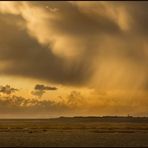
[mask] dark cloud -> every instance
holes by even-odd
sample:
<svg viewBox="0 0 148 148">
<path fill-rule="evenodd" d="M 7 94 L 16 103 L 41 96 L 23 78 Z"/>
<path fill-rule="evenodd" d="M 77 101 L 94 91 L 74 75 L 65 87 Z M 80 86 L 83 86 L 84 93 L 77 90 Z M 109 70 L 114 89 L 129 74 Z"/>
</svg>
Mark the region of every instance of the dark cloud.
<svg viewBox="0 0 148 148">
<path fill-rule="evenodd" d="M 19 24 L 26 24 L 26 20 L 20 15 L 6 14 L 0 14 L 0 31 L 3 36 L 4 37 L 0 37 L 0 60 L 4 62 L 9 62 L 9 64 L 2 70 L 0 72 L 5 74 L 12 75 L 16 75 L 34 78 L 69 85 L 78 85 L 83 84 L 88 81 L 91 77 L 93 70 L 92 59 L 95 52 L 93 47 L 92 49 L 93 41 L 93 37 L 98 34 L 103 33 L 107 33 L 111 34 L 117 32 L 119 34 L 120 30 L 117 25 L 108 18 L 98 16 L 98 19 L 92 18 L 90 14 L 90 16 L 81 12 L 78 7 L 66 2 L 61 3 L 61 6 L 53 2 L 48 4 L 53 8 L 56 7 L 59 9 L 58 16 L 61 19 L 56 19 L 51 22 L 47 20 L 47 26 L 50 22 L 49 28 L 52 28 L 58 37 L 58 34 L 63 35 L 65 34 L 68 38 L 76 39 L 82 41 L 82 45 L 85 45 L 84 49 L 84 53 L 78 59 L 67 62 L 67 60 L 52 53 L 52 49 L 49 49 L 50 45 L 43 45 L 39 44 L 37 40 L 28 34 L 26 27 L 20 27 Z M 40 8 L 43 6 L 39 3 L 37 6 Z M 31 4 L 35 7 L 35 2 Z M 65 47 L 63 47 L 69 49 L 72 47 Z M 78 48 L 77 46 L 72 48 Z M 13 20 L 10 22 L 9 20 Z"/>
<path fill-rule="evenodd" d="M 57 90 L 57 88 L 56 87 L 46 86 L 42 84 L 37 84 L 34 89 L 37 90 Z"/>
<path fill-rule="evenodd" d="M 1 52 L 0 56 L 0 60 L 4 62 L 8 62 L 9 64 L 2 70 L 0 70 L 0 73 L 3 74 L 12 75 L 16 75 L 34 78 L 58 83 L 67 84 L 80 84 L 85 81 L 89 75 L 91 71 L 90 72 L 87 68 L 87 71 L 85 70 L 87 67 L 87 63 L 79 62 L 74 62 L 70 64 L 72 66 L 64 66 L 66 65 L 65 60 L 61 58 L 54 55 L 50 50 L 45 47 L 41 45 L 34 39 L 30 37 L 24 29 L 20 29 L 16 24 L 16 20 L 19 21 L 24 21 L 19 18 L 20 17 L 15 17 L 12 15 L 0 15 L 0 32 L 4 35 L 0 37 L 0 52 Z M 12 18 L 16 18 L 14 19 L 10 22 L 7 20 L 12 17 Z"/>
<path fill-rule="evenodd" d="M 0 93 L 7 94 L 8 95 L 16 92 L 17 91 L 19 90 L 15 88 L 14 88 L 9 85 L 5 85 L 7 86 L 0 86 Z"/>
<path fill-rule="evenodd" d="M 46 94 L 46 91 L 54 91 L 58 89 L 57 87 L 46 86 L 42 84 L 36 84 L 34 88 L 34 91 L 31 92 L 31 94 L 39 97 L 40 99 L 42 97 L 45 92 Z"/>
<path fill-rule="evenodd" d="M 129 18 L 129 25 L 131 26 L 130 30 L 130 34 L 131 33 L 134 35 L 141 37 L 141 36 L 146 37 L 147 37 L 147 32 L 148 34 L 146 27 L 147 29 L 148 21 L 148 10 L 147 12 L 148 6 L 148 2 L 146 1 L 140 2 L 140 1 L 138 2 L 131 1 L 127 2 L 113 2 L 111 3 L 117 7 L 123 7 L 125 10 Z"/>
<path fill-rule="evenodd" d="M 112 75 L 120 79 L 115 82 L 122 84 L 123 78 L 128 72 L 130 76 L 128 80 L 133 79 L 131 83 L 134 86 L 137 80 L 138 74 L 133 78 L 133 73 L 140 72 L 147 73 L 147 69 L 148 63 L 146 51 L 143 48 L 143 41 L 146 41 L 146 33 L 147 3 L 117 2 L 107 2 L 102 4 L 101 2 L 89 3 L 89 7 L 84 3 L 77 5 L 76 3 L 66 2 L 25 2 L 29 10 L 25 10 L 21 2 L 19 9 L 15 8 L 16 14 L 11 12 L 3 13 L 0 14 L 0 33 L 4 35 L 0 37 L 0 62 L 5 65 L 4 68 L 0 68 L 0 74 L 17 75 L 24 77 L 29 77 L 66 85 L 84 85 L 89 83 L 96 71 L 98 72 L 96 80 L 100 79 L 99 86 L 102 82 L 108 85 L 108 79 L 104 78 L 108 73 L 112 73 Z M 78 54 L 75 58 L 64 56 L 68 53 L 73 53 L 74 51 Z M 33 11 L 39 10 L 38 9 L 43 11 L 37 11 L 37 13 L 31 15 L 27 15 Z M 120 75 L 120 67 L 123 74 Z M 115 61 L 111 66 L 110 63 L 115 60 Z M 57 11 L 53 11 L 56 7 Z M 119 5 L 118 9 L 115 7 Z M 39 15 L 34 15 L 38 13 Z"/>
<path fill-rule="evenodd" d="M 53 19 L 53 21 L 51 22 L 49 21 L 50 25 L 54 30 L 60 34 L 66 34 L 75 36 L 79 38 L 85 36 L 85 38 L 88 36 L 92 35 L 94 36 L 99 33 L 99 34 L 104 33 L 102 34 L 107 33 L 107 34 L 112 33 L 117 34 L 115 33 L 120 33 L 120 29 L 118 25 L 110 18 L 105 16 L 102 16 L 98 14 L 97 15 L 94 13 L 86 13 L 82 12 L 80 8 L 78 6 L 68 2 L 60 2 L 56 3 L 53 1 L 54 2 L 49 1 L 51 2 L 32 2 L 28 4 L 35 6 L 33 5 L 35 5 L 43 9 L 47 9 L 46 10 L 47 13 L 51 13 L 50 9 L 57 9 L 57 14 L 59 19 Z M 99 3 L 95 5 L 98 5 L 99 7 Z M 47 5 L 49 9 L 46 8 Z"/>
</svg>

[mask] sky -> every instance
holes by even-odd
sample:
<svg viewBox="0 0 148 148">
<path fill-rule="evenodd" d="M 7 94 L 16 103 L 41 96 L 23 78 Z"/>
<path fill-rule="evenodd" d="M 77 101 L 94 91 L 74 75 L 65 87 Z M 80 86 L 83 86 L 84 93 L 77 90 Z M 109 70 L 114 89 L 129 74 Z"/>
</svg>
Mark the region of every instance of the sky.
<svg viewBox="0 0 148 148">
<path fill-rule="evenodd" d="M 62 116 L 91 116 L 120 115 L 125 116 L 129 115 L 136 116 L 148 116 L 148 45 L 147 40 L 148 33 L 147 29 L 148 23 L 148 2 L 140 2 L 91 1 L 59 1 L 55 2 L 49 1 L 1 1 L 0 4 L 0 92 L 0 118 L 44 118 Z"/>
</svg>

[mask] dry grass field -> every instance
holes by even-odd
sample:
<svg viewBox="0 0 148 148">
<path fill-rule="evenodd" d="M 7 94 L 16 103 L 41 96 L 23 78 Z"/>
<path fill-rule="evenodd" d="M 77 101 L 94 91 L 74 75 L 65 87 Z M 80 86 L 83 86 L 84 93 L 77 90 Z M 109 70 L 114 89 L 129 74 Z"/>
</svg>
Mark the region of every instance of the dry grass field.
<svg viewBox="0 0 148 148">
<path fill-rule="evenodd" d="M 144 121 L 134 121 L 136 122 L 128 121 L 117 121 L 115 120 L 105 121 L 101 119 L 98 121 L 97 119 L 69 118 L 60 118 L 58 119 L 20 119 L 0 120 L 0 147 L 7 147 L 9 146 L 14 147 L 33 147 L 31 146 L 40 147 L 63 147 L 61 146 L 68 147 L 74 147 L 72 146 L 81 147 L 90 147 L 90 146 L 94 147 L 99 146 L 104 147 L 108 146 L 113 147 L 130 147 L 128 146 L 141 147 L 148 146 L 148 122 Z"/>
</svg>

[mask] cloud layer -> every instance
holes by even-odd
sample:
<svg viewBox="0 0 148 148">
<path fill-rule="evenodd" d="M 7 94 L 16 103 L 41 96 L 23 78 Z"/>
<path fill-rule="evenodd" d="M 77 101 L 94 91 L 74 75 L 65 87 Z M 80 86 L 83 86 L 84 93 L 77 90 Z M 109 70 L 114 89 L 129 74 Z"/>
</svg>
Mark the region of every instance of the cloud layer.
<svg viewBox="0 0 148 148">
<path fill-rule="evenodd" d="M 101 88 L 108 87 L 115 88 L 117 87 L 126 88 L 128 83 L 129 87 L 137 86 L 138 87 L 145 87 L 147 80 L 147 56 L 148 56 L 146 39 L 147 41 L 146 29 L 147 7 L 148 3 L 112 2 L 43 2 L 1 2 L 0 11 L 0 31 L 3 35 L 0 39 L 0 49 L 1 53 L 0 58 L 2 64 L 0 72 L 5 74 L 25 76 L 67 85 L 84 85 L 93 79 L 98 78 L 97 83 Z M 112 77 L 112 80 L 109 79 L 111 73 Z"/>
</svg>

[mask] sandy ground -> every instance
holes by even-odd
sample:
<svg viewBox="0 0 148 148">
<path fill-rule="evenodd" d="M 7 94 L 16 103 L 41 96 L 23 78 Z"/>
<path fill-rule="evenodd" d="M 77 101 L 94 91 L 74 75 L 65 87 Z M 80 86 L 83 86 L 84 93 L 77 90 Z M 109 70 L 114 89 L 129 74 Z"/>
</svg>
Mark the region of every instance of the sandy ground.
<svg viewBox="0 0 148 148">
<path fill-rule="evenodd" d="M 67 147 L 71 147 L 75 146 L 82 147 L 94 147 L 99 146 L 104 147 L 108 146 L 113 147 L 127 147 L 131 146 L 138 147 L 148 147 L 148 123 L 114 123 L 106 122 L 108 123 L 92 122 L 71 122 L 42 120 L 18 120 L 20 121 L 14 120 L 0 120 L 0 147 L 7 147 L 9 146 L 14 147 L 32 147 L 30 146 L 39 147 L 63 147 L 61 146 Z"/>
</svg>

